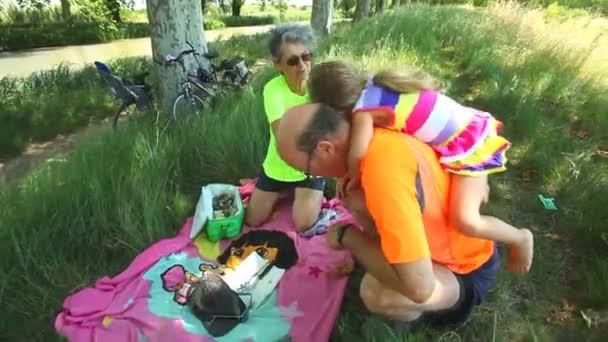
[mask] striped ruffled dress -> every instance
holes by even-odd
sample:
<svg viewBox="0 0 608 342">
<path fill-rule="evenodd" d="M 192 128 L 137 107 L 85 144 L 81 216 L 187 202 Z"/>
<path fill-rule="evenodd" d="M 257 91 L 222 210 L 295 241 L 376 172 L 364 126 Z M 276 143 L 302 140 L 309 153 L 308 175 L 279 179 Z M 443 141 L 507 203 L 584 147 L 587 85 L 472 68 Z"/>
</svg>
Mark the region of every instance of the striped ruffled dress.
<svg viewBox="0 0 608 342">
<path fill-rule="evenodd" d="M 488 113 L 462 105 L 437 91 L 422 91 L 415 93 L 398 93 L 371 83 L 364 90 L 353 111 L 353 115 L 358 112 L 372 112 L 377 126 L 380 121 L 383 127 L 394 129 L 415 137 L 432 147 L 440 156 L 439 162 L 447 171 L 457 174 L 472 176 L 481 175 L 504 171 L 507 160 L 505 153 L 510 146 L 509 141 L 499 135 L 503 124 Z"/>
</svg>

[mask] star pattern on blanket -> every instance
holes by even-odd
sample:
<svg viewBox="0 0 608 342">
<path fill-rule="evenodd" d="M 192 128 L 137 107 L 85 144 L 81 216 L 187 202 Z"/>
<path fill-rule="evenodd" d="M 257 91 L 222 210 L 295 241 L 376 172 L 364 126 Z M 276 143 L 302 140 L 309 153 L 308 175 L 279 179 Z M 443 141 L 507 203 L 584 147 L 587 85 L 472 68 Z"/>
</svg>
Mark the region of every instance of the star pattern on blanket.
<svg viewBox="0 0 608 342">
<path fill-rule="evenodd" d="M 320 277 L 319 276 L 323 271 L 319 267 L 315 266 L 311 266 L 310 265 L 308 274 L 309 276 L 313 276 L 316 278 Z"/>
<path fill-rule="evenodd" d="M 292 323 L 295 318 L 303 316 L 305 314 L 303 312 L 299 310 L 297 301 L 293 301 L 289 306 L 279 306 L 279 307 L 281 311 L 281 316 L 286 319 Z"/>
</svg>

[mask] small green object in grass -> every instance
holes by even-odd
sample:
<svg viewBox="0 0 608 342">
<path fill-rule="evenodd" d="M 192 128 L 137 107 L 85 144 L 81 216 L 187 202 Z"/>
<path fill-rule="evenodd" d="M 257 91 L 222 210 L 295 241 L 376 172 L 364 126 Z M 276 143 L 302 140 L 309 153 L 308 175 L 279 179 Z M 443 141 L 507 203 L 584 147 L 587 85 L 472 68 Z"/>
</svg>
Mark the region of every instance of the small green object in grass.
<svg viewBox="0 0 608 342">
<path fill-rule="evenodd" d="M 554 198 L 551 198 L 545 197 L 541 194 L 538 194 L 538 197 L 545 209 L 554 211 L 558 210 L 554 202 Z"/>
</svg>

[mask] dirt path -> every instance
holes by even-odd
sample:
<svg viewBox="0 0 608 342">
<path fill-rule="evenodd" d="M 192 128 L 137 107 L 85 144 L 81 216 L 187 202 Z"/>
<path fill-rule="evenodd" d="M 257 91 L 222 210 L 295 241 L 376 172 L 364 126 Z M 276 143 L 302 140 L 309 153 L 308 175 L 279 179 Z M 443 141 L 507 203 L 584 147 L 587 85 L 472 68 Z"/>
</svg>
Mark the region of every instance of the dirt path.
<svg viewBox="0 0 608 342">
<path fill-rule="evenodd" d="M 65 161 L 73 147 L 77 142 L 93 138 L 103 132 L 111 129 L 111 123 L 109 118 L 102 121 L 95 122 L 68 135 L 58 135 L 56 138 L 46 142 L 30 144 L 22 154 L 16 157 L 9 159 L 0 159 L 0 188 L 12 184 L 22 177 L 28 174 L 39 165 L 50 162 L 60 162 Z"/>
<path fill-rule="evenodd" d="M 26 176 L 35 168 L 43 163 L 50 162 L 64 162 L 76 143 L 93 138 L 106 130 L 111 130 L 111 124 L 112 116 L 103 120 L 91 123 L 86 127 L 79 129 L 72 133 L 67 135 L 59 135 L 55 138 L 49 141 L 40 143 L 33 143 L 28 146 L 23 153 L 18 156 L 7 159 L 0 158 L 0 189 L 19 180 L 22 177 Z M 262 66 L 267 65 L 266 61 L 260 60 L 250 66 L 250 70 L 255 74 Z M 128 119 L 128 115 L 123 114 L 119 119 L 118 126 L 120 126 L 121 122 Z"/>
</svg>

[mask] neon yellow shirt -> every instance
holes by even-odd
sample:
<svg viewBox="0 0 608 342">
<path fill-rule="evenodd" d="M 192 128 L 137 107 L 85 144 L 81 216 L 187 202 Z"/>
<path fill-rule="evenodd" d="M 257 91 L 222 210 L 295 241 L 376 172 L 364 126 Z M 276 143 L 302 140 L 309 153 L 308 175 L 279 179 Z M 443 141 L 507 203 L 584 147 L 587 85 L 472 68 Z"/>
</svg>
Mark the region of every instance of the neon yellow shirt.
<svg viewBox="0 0 608 342">
<path fill-rule="evenodd" d="M 265 86 L 263 92 L 264 105 L 265 111 L 269 124 L 281 118 L 287 110 L 297 105 L 304 104 L 309 102 L 308 94 L 303 96 L 293 93 L 290 89 L 283 75 L 279 75 L 268 82 Z M 304 173 L 295 169 L 286 163 L 279 155 L 276 145 L 276 140 L 271 127 L 270 130 L 270 138 L 266 157 L 263 163 L 263 169 L 267 176 L 278 181 L 293 182 L 304 180 L 306 178 Z"/>
</svg>

